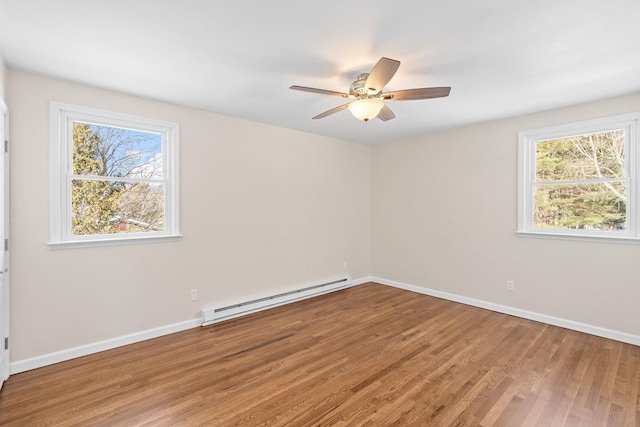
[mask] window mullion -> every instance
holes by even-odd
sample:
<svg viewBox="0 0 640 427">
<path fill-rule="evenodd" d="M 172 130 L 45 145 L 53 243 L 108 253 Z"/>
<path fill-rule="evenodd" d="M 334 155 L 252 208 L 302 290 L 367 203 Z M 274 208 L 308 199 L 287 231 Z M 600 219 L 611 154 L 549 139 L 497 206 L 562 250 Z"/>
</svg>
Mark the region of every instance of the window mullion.
<svg viewBox="0 0 640 427">
<path fill-rule="evenodd" d="M 166 179 L 157 179 L 141 178 L 119 177 L 110 176 L 90 175 L 75 175 L 71 174 L 73 175 L 69 175 L 71 180 L 103 181 L 114 181 L 134 183 L 146 183 L 166 185 L 167 181 Z"/>
<path fill-rule="evenodd" d="M 619 177 L 617 178 L 598 178 L 583 180 L 571 180 L 549 181 L 535 181 L 530 184 L 534 186 L 553 185 L 573 185 L 592 184 L 596 184 L 610 182 L 626 182 L 628 178 L 624 177 Z"/>
</svg>

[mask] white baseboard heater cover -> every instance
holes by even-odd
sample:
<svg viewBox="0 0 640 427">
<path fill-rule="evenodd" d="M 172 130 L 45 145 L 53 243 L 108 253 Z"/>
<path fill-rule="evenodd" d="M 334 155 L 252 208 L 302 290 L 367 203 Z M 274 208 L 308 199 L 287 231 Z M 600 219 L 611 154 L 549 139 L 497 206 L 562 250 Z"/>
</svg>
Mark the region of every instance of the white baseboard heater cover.
<svg viewBox="0 0 640 427">
<path fill-rule="evenodd" d="M 351 284 L 351 277 L 347 276 L 342 278 L 328 282 L 269 296 L 264 297 L 227 306 L 202 310 L 202 326 L 205 326 L 271 308 L 335 291 L 349 287 Z"/>
</svg>

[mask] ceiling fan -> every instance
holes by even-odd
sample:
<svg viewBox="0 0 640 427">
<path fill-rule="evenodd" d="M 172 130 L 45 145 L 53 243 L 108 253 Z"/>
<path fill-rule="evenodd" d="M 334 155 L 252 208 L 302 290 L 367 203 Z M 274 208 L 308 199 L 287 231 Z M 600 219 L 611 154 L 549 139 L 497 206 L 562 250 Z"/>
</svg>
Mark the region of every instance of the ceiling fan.
<svg viewBox="0 0 640 427">
<path fill-rule="evenodd" d="M 293 85 L 290 89 L 325 95 L 336 96 L 352 99 L 352 101 L 317 115 L 312 119 L 320 119 L 341 111 L 347 109 L 357 118 L 366 122 L 371 119 L 377 117 L 383 121 L 387 121 L 395 118 L 395 114 L 385 105 L 383 101 L 397 101 L 414 100 L 446 97 L 450 94 L 451 87 L 439 87 L 408 89 L 383 93 L 383 88 L 393 77 L 400 65 L 400 61 L 382 57 L 373 68 L 370 73 L 364 73 L 359 75 L 349 88 L 349 93 L 345 93 L 308 87 Z"/>
</svg>

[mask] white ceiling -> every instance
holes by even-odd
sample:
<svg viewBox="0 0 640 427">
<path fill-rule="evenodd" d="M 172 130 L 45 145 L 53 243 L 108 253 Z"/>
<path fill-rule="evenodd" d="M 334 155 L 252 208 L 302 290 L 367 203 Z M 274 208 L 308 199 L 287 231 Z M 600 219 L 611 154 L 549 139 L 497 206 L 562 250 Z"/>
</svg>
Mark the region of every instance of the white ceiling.
<svg viewBox="0 0 640 427">
<path fill-rule="evenodd" d="M 363 143 L 382 143 L 466 125 L 640 91 L 640 0 L 406 0 L 402 1 L 298 0 L 0 0 L 0 50 L 8 67 L 307 132 Z M 398 118 L 387 122 L 373 120 L 367 123 L 356 120 L 346 110 L 318 121 L 310 118 L 343 103 L 344 99 L 288 90 L 294 84 L 344 92 L 359 73 L 368 72 L 382 55 L 403 62 L 385 91 L 419 87 L 452 86 L 449 98 L 388 103 Z"/>
</svg>

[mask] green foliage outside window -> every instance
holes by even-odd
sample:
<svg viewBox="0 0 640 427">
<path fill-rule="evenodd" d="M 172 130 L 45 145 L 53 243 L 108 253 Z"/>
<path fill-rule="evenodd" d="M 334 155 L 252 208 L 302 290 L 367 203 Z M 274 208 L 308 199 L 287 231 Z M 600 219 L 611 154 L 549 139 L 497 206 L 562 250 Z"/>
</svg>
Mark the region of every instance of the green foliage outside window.
<svg viewBox="0 0 640 427">
<path fill-rule="evenodd" d="M 162 231 L 164 226 L 164 186 L 162 182 L 161 141 L 158 135 L 124 129 L 73 122 L 73 178 L 71 182 L 72 228 L 72 235 L 83 235 Z"/>
<path fill-rule="evenodd" d="M 626 189 L 624 130 L 611 131 L 536 142 L 536 178 L 534 188 L 534 226 L 538 228 L 561 228 L 612 231 L 626 229 L 626 215 L 627 187 Z"/>
</svg>

